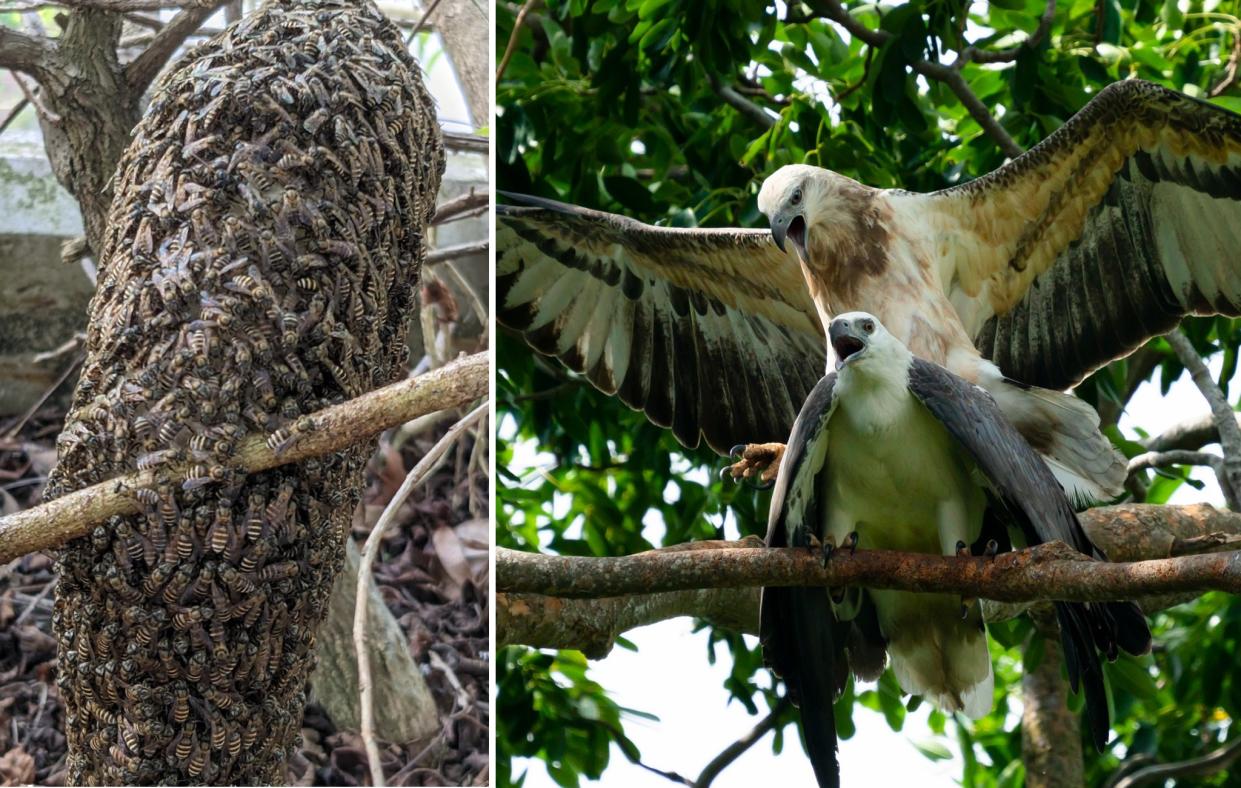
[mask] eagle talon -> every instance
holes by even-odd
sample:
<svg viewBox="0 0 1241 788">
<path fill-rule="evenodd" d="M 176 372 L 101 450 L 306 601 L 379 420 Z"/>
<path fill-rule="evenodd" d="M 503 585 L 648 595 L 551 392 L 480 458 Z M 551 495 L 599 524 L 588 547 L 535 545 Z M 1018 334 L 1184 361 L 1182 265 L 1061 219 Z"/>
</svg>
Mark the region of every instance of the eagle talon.
<svg viewBox="0 0 1241 788">
<path fill-rule="evenodd" d="M 986 544 L 983 555 L 988 558 L 994 558 L 998 553 L 999 546 L 997 541 L 995 539 L 991 539 Z"/>
<path fill-rule="evenodd" d="M 730 449 L 728 455 L 730 458 L 735 459 L 740 458 L 746 449 L 747 444 L 737 444 Z"/>
<path fill-rule="evenodd" d="M 958 540 L 956 544 L 956 557 L 971 557 L 971 553 L 968 545 L 964 541 Z"/>
<path fill-rule="evenodd" d="M 820 562 L 822 567 L 826 567 L 831 558 L 837 550 L 837 548 L 833 541 L 829 538 L 824 540 L 821 545 L 821 553 Z"/>
<path fill-rule="evenodd" d="M 851 556 L 855 555 L 859 539 L 859 535 L 857 531 L 853 531 L 848 534 L 842 542 L 841 547 L 843 549 L 848 549 Z"/>
<path fill-rule="evenodd" d="M 960 607 L 960 616 L 963 621 L 967 619 L 970 612 L 977 603 L 977 598 L 971 597 L 962 597 Z"/>
</svg>

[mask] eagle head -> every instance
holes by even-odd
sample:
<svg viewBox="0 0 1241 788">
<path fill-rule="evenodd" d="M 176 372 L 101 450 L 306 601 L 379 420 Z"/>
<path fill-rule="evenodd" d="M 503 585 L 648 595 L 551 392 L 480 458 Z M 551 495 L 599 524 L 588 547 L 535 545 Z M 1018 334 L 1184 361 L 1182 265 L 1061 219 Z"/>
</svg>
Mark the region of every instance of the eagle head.
<svg viewBox="0 0 1241 788">
<path fill-rule="evenodd" d="M 774 241 L 782 251 L 786 250 L 786 240 L 791 243 L 803 264 L 811 265 L 809 250 L 812 246 L 809 236 L 814 235 L 820 254 L 824 243 L 832 244 L 839 241 L 841 234 L 852 235 L 858 232 L 857 214 L 873 190 L 831 170 L 804 164 L 784 165 L 764 181 L 758 196 L 758 209 L 768 217 Z"/>
<path fill-rule="evenodd" d="M 869 360 L 875 360 L 884 367 L 889 359 L 904 361 L 909 354 L 900 341 L 893 337 L 873 314 L 857 311 L 842 314 L 834 318 L 828 326 L 828 338 L 835 356 L 835 369 L 839 370 L 846 366 L 862 365 Z M 897 366 L 903 371 L 905 365 L 901 363 Z"/>
</svg>

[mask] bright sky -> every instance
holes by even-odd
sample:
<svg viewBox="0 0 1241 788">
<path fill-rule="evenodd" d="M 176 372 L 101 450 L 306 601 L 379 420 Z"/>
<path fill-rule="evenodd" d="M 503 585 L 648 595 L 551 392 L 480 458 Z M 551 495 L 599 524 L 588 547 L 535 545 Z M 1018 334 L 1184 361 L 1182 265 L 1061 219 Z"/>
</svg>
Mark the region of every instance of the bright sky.
<svg viewBox="0 0 1241 788">
<path fill-rule="evenodd" d="M 625 636 L 639 647 L 637 653 L 618 648 L 607 658 L 593 663 L 591 674 L 619 705 L 658 716 L 658 723 L 634 717 L 626 720 L 625 731 L 640 749 L 645 764 L 692 778 L 721 750 L 753 728 L 761 717 L 751 717 L 739 703 L 730 704 L 723 683 L 731 664 L 726 648 L 718 648 L 716 665 L 708 664 L 706 632 L 693 633 L 691 619 L 678 619 L 631 631 Z M 881 715 L 859 706 L 855 707 L 856 736 L 841 743 L 842 780 L 846 784 L 896 784 L 909 781 L 930 788 L 958 785 L 961 773 L 959 753 L 950 722 L 946 737 L 936 739 L 954 752 L 954 759 L 936 763 L 923 756 L 913 745 L 914 740 L 934 737 L 926 726 L 927 705 L 907 717 L 902 733 L 892 732 Z M 713 784 L 721 788 L 761 785 L 814 785 L 812 773 L 799 741 L 788 728 L 784 753 L 777 757 L 772 753 L 770 733 L 722 773 Z M 1157 383 L 1144 383 L 1132 399 L 1120 427 L 1131 437 L 1137 424 L 1154 435 L 1186 417 L 1207 411 L 1207 406 L 1187 374 L 1174 383 L 1167 397 L 1161 397 Z M 671 781 L 630 764 L 614 745 L 610 763 L 600 782 L 585 784 L 611 788 L 637 788 L 674 785 Z M 1222 506 L 1222 497 L 1212 471 L 1198 467 L 1192 475 L 1206 485 L 1200 492 L 1184 484 L 1171 499 L 1176 503 L 1208 502 Z M 552 788 L 555 784 L 540 761 L 523 759 L 514 765 L 515 776 L 527 770 L 527 788 Z M 523 467 L 549 462 L 550 455 L 537 456 L 528 448 L 515 454 Z M 658 543 L 660 523 L 647 523 L 647 537 Z M 1217 355 L 1209 365 L 1217 377 L 1223 358 Z M 1241 389 L 1240 372 L 1231 383 L 1233 393 Z M 513 425 L 510 419 L 500 430 L 511 437 Z M 737 537 L 735 527 L 728 523 L 729 538 Z M 1019 714 L 1020 697 L 1009 702 Z"/>
</svg>

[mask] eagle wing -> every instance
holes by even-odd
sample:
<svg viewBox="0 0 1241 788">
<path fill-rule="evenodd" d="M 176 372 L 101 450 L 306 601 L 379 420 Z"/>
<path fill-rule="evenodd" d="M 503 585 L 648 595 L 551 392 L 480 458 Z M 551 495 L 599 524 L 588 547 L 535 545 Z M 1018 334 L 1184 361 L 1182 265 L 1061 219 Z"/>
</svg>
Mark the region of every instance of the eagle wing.
<svg viewBox="0 0 1241 788">
<path fill-rule="evenodd" d="M 971 456 L 990 485 L 993 504 L 1000 518 L 1019 528 L 1028 546 L 1059 540 L 1090 556 L 1105 557 L 1089 540 L 1065 494 L 1048 467 L 1007 420 L 987 392 L 962 380 L 936 364 L 914 357 L 909 370 L 909 390 Z M 1103 675 L 1095 647 L 1114 660 L 1119 648 L 1136 655 L 1149 651 L 1151 638 L 1148 626 L 1138 606 L 1128 602 L 1092 603 L 1055 603 L 1071 686 L 1085 689 L 1088 725 L 1095 745 L 1101 752 L 1108 738 L 1110 727 Z"/>
<path fill-rule="evenodd" d="M 827 589 L 814 587 L 764 587 L 760 607 L 760 639 L 765 663 L 784 680 L 790 697 L 800 710 L 805 745 L 820 788 L 836 788 L 840 784 L 833 702 L 847 681 L 849 666 L 844 650 L 852 625 L 835 619 Z M 796 420 L 780 468 L 769 509 L 769 525 L 766 542 L 769 547 L 809 546 L 811 534 L 817 539 L 823 537 L 819 477 L 825 472 L 827 427 L 835 406 L 833 371 L 815 386 Z"/>
<path fill-rule="evenodd" d="M 975 344 L 1011 378 L 1047 388 L 1062 389 L 1076 384 L 1089 373 L 1175 327 L 1184 316 L 1194 314 L 1241 315 L 1241 115 L 1144 81 L 1130 80 L 1109 85 L 1058 130 L 1028 152 L 978 180 L 928 195 L 910 195 L 926 222 L 933 255 L 949 264 L 943 276 L 951 299 Z"/>
<path fill-rule="evenodd" d="M 696 448 L 702 436 L 718 453 L 742 442 L 781 441 L 788 435 L 800 406 L 825 369 L 825 335 L 798 267 L 775 246 L 768 231 L 729 229 L 685 229 L 650 226 L 624 217 L 535 198 L 509 196 L 527 205 L 497 207 L 497 315 L 499 322 L 520 333 L 533 348 L 560 359 L 606 393 L 614 394 L 661 426 L 670 427 L 681 444 Z"/>
</svg>

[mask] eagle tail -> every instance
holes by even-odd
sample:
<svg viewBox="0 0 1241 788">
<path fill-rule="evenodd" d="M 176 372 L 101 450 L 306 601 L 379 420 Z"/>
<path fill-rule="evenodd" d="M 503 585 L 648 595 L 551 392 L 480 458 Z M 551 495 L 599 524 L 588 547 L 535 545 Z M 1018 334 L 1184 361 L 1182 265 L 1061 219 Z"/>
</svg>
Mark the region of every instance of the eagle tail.
<svg viewBox="0 0 1241 788">
<path fill-rule="evenodd" d="M 838 642 L 833 631 L 836 625 L 827 591 L 820 588 L 768 588 L 763 589 L 760 610 L 760 639 L 766 664 L 784 680 L 789 696 L 800 711 L 805 746 L 820 788 L 839 788 L 840 782 L 836 731 L 833 707 L 835 697 L 843 688 L 848 674 L 847 663 L 842 654 L 843 642 Z"/>
<path fill-rule="evenodd" d="M 1129 602 L 1091 603 L 1061 603 L 1054 604 L 1060 626 L 1065 660 L 1072 691 L 1084 690 L 1086 719 L 1092 742 L 1098 751 L 1103 752 L 1110 735 L 1110 724 L 1102 666 L 1095 648 L 1114 661 L 1120 648 L 1133 655 L 1145 654 L 1151 648 L 1150 630 L 1140 608 Z"/>
</svg>

